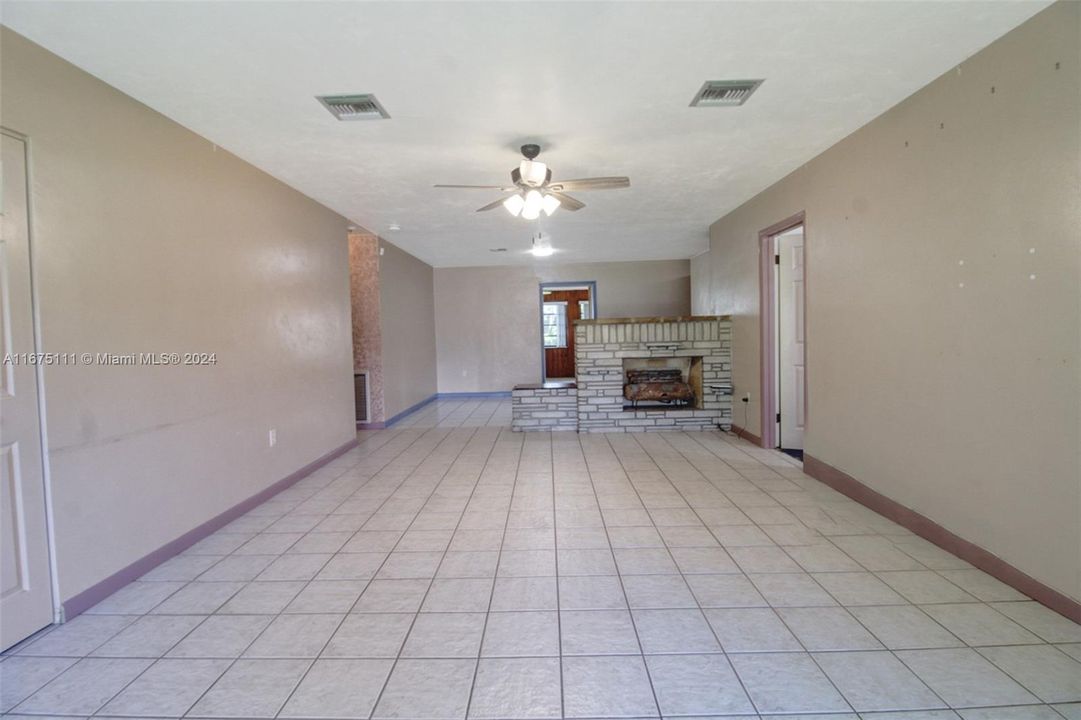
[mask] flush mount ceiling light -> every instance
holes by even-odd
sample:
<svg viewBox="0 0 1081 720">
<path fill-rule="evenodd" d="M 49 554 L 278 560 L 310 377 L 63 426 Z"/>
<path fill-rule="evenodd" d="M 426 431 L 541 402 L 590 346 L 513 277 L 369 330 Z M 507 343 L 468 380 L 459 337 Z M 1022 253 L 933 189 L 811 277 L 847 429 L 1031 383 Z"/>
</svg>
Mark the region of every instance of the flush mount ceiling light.
<svg viewBox="0 0 1081 720">
<path fill-rule="evenodd" d="M 512 186 L 486 185 L 434 185 L 438 188 L 457 188 L 498 190 L 512 195 L 494 201 L 478 209 L 477 212 L 485 212 L 501 205 L 514 216 L 530 220 L 537 219 L 543 211 L 548 217 L 561 207 L 573 212 L 585 207 L 584 203 L 564 193 L 568 191 L 577 191 L 624 188 L 629 187 L 629 178 L 623 176 L 590 178 L 552 182 L 552 173 L 546 164 L 535 160 L 541 148 L 533 143 L 521 146 L 521 151 L 525 159 L 511 172 Z"/>
<path fill-rule="evenodd" d="M 533 237 L 530 253 L 536 257 L 547 257 L 552 255 L 555 251 L 552 247 L 547 236 L 540 234 Z"/>
</svg>

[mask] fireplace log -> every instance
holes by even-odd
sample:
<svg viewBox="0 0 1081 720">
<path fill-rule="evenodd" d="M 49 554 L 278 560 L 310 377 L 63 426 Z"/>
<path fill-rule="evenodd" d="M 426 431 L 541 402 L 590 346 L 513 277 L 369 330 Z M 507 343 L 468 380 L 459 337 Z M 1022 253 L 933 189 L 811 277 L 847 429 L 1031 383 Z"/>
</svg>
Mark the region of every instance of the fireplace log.
<svg viewBox="0 0 1081 720">
<path fill-rule="evenodd" d="M 690 384 L 682 381 L 682 373 L 677 369 L 645 369 L 641 370 L 627 370 L 627 381 L 623 389 L 624 398 L 630 401 L 633 407 L 637 408 L 639 401 L 653 401 L 667 404 L 674 403 L 693 405 L 695 401 L 695 394 Z"/>
</svg>

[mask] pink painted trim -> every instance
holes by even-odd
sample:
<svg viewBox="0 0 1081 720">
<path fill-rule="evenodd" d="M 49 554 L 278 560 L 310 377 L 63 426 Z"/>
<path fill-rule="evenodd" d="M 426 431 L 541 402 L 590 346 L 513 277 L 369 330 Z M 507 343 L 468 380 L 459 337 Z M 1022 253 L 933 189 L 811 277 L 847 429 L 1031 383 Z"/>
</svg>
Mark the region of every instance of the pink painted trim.
<svg viewBox="0 0 1081 720">
<path fill-rule="evenodd" d="M 774 437 L 776 397 L 774 397 L 775 351 L 776 332 L 773 281 L 773 268 L 772 235 L 760 233 L 759 237 L 760 265 L 760 389 L 760 433 L 759 444 L 765 448 L 775 448 Z"/>
<path fill-rule="evenodd" d="M 756 445 L 762 446 L 762 441 L 760 437 L 737 425 L 733 424 L 732 429 L 733 434 Z"/>
<path fill-rule="evenodd" d="M 124 586 L 213 533 L 275 495 L 357 446 L 357 440 L 353 439 L 275 483 L 145 556 L 96 584 L 63 602 L 65 620 L 69 620 L 82 613 Z"/>
<path fill-rule="evenodd" d="M 805 473 L 958 557 L 1040 603 L 1077 623 L 1081 623 L 1081 603 L 1031 577 L 987 550 L 955 534 L 921 514 L 881 494 L 840 470 L 805 453 L 803 469 Z"/>
<path fill-rule="evenodd" d="M 776 374 L 776 318 L 774 278 L 774 254 L 772 246 L 774 236 L 800 225 L 804 225 L 804 325 L 806 333 L 806 312 L 807 264 L 805 211 L 801 211 L 760 231 L 758 237 L 759 246 L 760 334 L 760 395 L 761 401 L 759 446 L 771 449 L 777 447 L 779 440 L 776 436 L 776 416 L 779 411 L 779 398 L 775 397 L 774 378 Z M 805 411 L 805 429 L 809 424 L 809 407 L 807 403 L 807 372 L 805 363 L 804 407 Z"/>
</svg>

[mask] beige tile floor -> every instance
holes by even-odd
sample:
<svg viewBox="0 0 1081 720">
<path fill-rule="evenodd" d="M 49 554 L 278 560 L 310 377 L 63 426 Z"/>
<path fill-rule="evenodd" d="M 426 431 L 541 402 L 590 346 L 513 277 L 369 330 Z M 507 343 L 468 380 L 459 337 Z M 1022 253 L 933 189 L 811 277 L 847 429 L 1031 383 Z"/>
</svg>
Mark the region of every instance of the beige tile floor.
<svg viewBox="0 0 1081 720">
<path fill-rule="evenodd" d="M 507 400 L 439 400 L 389 430 L 360 433 L 360 446 L 110 597 L 87 613 L 14 649 L 0 660 L 0 709 L 15 716 L 112 717 L 485 719 L 812 716 L 842 718 L 1005 720 L 1081 718 L 1081 628 L 804 475 L 794 461 L 720 433 L 624 435 L 518 434 L 510 432 Z"/>
</svg>

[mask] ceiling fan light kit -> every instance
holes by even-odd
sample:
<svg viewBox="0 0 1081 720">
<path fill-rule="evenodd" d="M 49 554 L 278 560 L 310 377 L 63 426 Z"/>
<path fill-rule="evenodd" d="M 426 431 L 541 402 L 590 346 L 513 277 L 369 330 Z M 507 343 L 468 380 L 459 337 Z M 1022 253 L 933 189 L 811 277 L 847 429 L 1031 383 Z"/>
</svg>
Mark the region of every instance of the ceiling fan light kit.
<svg viewBox="0 0 1081 720">
<path fill-rule="evenodd" d="M 549 194 L 544 194 L 542 200 L 542 208 L 547 216 L 551 216 L 561 205 L 561 201 L 556 196 Z"/>
<path fill-rule="evenodd" d="M 550 216 L 561 207 L 573 212 L 585 207 L 583 203 L 565 193 L 572 191 L 628 188 L 630 184 L 629 178 L 623 176 L 590 178 L 553 182 L 551 169 L 544 163 L 535 160 L 541 148 L 533 143 L 521 146 L 521 152 L 525 159 L 511 173 L 513 186 L 507 187 L 492 185 L 434 185 L 439 188 L 486 189 L 515 193 L 478 208 L 476 212 L 485 212 L 501 205 L 513 216 L 529 220 L 539 219 L 541 211 Z"/>
<path fill-rule="evenodd" d="M 532 220 L 538 218 L 544 206 L 544 201 L 542 193 L 537 190 L 530 190 L 525 195 L 524 202 L 524 206 L 521 213 L 521 218 Z"/>
<path fill-rule="evenodd" d="M 523 197 L 519 194 L 508 196 L 502 203 L 510 214 L 516 217 L 520 215 L 524 207 L 525 203 Z"/>
<path fill-rule="evenodd" d="M 541 210 L 549 217 L 561 206 L 561 201 L 553 195 L 542 193 L 536 190 L 531 190 L 523 194 L 519 193 L 511 196 L 502 201 L 503 205 L 511 215 L 531 220 L 538 218 Z"/>
</svg>

